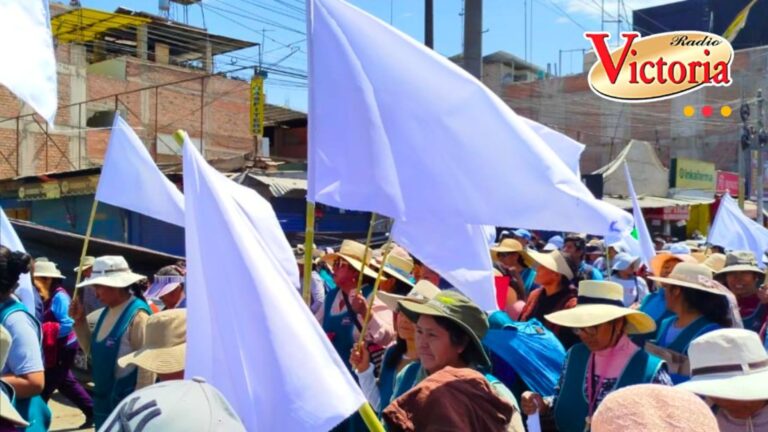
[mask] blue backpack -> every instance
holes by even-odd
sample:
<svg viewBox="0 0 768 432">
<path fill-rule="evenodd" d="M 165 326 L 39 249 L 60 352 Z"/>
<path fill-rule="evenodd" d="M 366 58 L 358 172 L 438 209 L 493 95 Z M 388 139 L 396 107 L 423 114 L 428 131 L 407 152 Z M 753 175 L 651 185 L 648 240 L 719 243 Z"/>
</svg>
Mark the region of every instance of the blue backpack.
<svg viewBox="0 0 768 432">
<path fill-rule="evenodd" d="M 536 319 L 532 319 L 526 322 L 513 321 L 504 311 L 497 311 L 489 317 L 490 328 L 483 340 L 484 344 L 490 353 L 493 365 L 493 374 L 510 389 L 520 387 L 516 384 L 519 377 L 524 382 L 530 390 L 545 396 L 555 395 L 555 388 L 560 377 L 566 356 L 566 351 L 556 336 Z"/>
</svg>

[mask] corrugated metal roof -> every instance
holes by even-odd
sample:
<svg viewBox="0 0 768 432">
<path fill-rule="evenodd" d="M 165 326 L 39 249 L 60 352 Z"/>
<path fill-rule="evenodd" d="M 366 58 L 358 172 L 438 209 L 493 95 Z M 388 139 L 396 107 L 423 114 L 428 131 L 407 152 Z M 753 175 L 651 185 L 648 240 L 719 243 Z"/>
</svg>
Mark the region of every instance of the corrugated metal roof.
<svg viewBox="0 0 768 432">
<path fill-rule="evenodd" d="M 696 205 L 699 204 L 710 204 L 714 202 L 714 199 L 698 198 L 687 198 L 679 197 L 674 199 L 668 198 L 649 196 L 642 196 L 638 198 L 639 207 L 646 209 Z M 630 197 L 617 197 L 605 196 L 602 200 L 623 209 L 631 209 L 633 205 Z"/>
<path fill-rule="evenodd" d="M 56 16 L 51 19 L 51 29 L 54 37 L 61 43 L 77 42 L 81 43 L 90 41 L 98 38 L 104 33 L 111 30 L 127 27 L 136 27 L 150 22 L 151 20 L 147 18 L 106 12 L 98 10 L 86 8 L 78 8 L 66 12 Z"/>
<path fill-rule="evenodd" d="M 262 183 L 268 186 L 271 194 L 275 197 L 280 197 L 294 190 L 307 190 L 307 179 L 301 179 L 269 176 L 253 174 L 248 173 L 248 176 L 253 179 Z"/>
</svg>

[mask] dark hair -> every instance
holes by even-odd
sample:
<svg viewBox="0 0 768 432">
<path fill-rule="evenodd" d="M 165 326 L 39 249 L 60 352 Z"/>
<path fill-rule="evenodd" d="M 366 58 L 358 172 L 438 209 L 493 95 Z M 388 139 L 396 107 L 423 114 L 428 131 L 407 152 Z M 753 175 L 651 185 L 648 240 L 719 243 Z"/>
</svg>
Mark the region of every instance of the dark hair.
<svg viewBox="0 0 768 432">
<path fill-rule="evenodd" d="M 468 331 L 458 324 L 448 318 L 435 316 L 434 319 L 438 325 L 449 333 L 451 343 L 455 346 L 465 346 L 465 349 L 461 352 L 460 357 L 467 365 L 476 364 L 480 364 L 484 362 L 484 355 L 479 351 L 480 349 L 474 342 Z"/>
<path fill-rule="evenodd" d="M 726 296 L 695 289 L 683 287 L 678 287 L 681 288 L 683 301 L 691 308 L 701 313 L 706 319 L 726 328 L 732 327 L 733 324 L 731 319 L 730 304 Z"/>
<path fill-rule="evenodd" d="M 127 287 L 128 291 L 134 296 L 147 303 L 147 300 L 143 294 L 146 287 L 145 281 L 139 281 Z"/>
<path fill-rule="evenodd" d="M 579 236 L 570 235 L 565 238 L 564 243 L 564 244 L 569 242 L 574 243 L 575 248 L 579 251 L 583 252 L 584 251 L 586 246 L 586 242 L 585 239 Z"/>
<path fill-rule="evenodd" d="M 402 357 L 407 351 L 407 344 L 405 339 L 403 339 L 398 335 L 396 339 L 396 344 L 392 348 L 392 354 L 385 360 L 388 360 L 384 363 L 383 368 L 396 369 Z"/>
<path fill-rule="evenodd" d="M 16 288 L 21 274 L 25 274 L 30 272 L 30 268 L 32 261 L 32 257 L 24 252 L 12 251 L 4 246 L 0 246 L 0 297 L 5 297 L 13 292 Z"/>
<path fill-rule="evenodd" d="M 578 271 L 578 267 L 575 262 L 570 256 L 562 255 L 569 268 L 574 276 L 574 279 L 569 279 L 565 276 L 561 274 L 560 286 L 561 290 L 576 289 L 578 288 L 573 284 L 578 282 L 579 278 Z"/>
</svg>

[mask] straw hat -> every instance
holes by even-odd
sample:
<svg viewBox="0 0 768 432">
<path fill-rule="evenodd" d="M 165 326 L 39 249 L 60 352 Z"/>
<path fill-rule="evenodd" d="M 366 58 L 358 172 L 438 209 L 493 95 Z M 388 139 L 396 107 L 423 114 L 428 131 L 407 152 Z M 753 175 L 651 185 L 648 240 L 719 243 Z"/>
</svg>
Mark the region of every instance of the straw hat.
<svg viewBox="0 0 768 432">
<path fill-rule="evenodd" d="M 760 269 L 753 253 L 749 251 L 734 251 L 727 254 L 724 268 L 716 274 L 719 276 L 732 272 L 742 272 L 742 271 L 758 273 L 760 276 L 764 276 L 764 272 Z"/>
<path fill-rule="evenodd" d="M 651 260 L 651 269 L 653 274 L 659 276 L 661 273 L 661 271 L 667 261 L 673 260 L 677 260 L 678 262 L 697 263 L 696 259 L 689 255 L 685 254 L 659 253 Z"/>
<path fill-rule="evenodd" d="M 525 248 L 523 246 L 519 241 L 512 238 L 507 238 L 502 240 L 499 244 L 490 248 L 491 254 L 493 261 L 498 261 L 498 253 L 519 253 L 522 257 L 525 264 L 529 267 L 533 265 L 533 261 L 528 254 L 529 251 Z"/>
<path fill-rule="evenodd" d="M 701 336 L 693 341 L 688 348 L 691 370 L 691 380 L 676 387 L 704 396 L 743 401 L 768 400 L 768 388 L 765 384 L 768 380 L 768 356 L 757 333 L 742 329 L 720 329 Z"/>
<path fill-rule="evenodd" d="M 34 267 L 34 277 L 44 277 L 58 279 L 65 279 L 55 263 L 43 258 L 35 260 Z"/>
<path fill-rule="evenodd" d="M 1 388 L 0 391 L 0 418 L 4 419 L 19 426 L 26 427 L 30 424 L 24 420 L 11 403 L 10 399 Z M 0 371 L 5 365 L 5 363 L 9 354 L 12 341 L 12 337 L 8 331 L 4 327 L 0 325 Z M 12 387 L 8 386 L 11 392 L 14 391 Z"/>
<path fill-rule="evenodd" d="M 160 312 L 150 316 L 146 324 L 144 347 L 137 351 L 122 357 L 118 361 L 118 365 L 123 368 L 132 364 L 154 373 L 165 374 L 178 372 L 184 369 L 186 349 L 186 326 L 187 320 L 186 309 L 173 309 Z"/>
<path fill-rule="evenodd" d="M 147 278 L 139 274 L 133 273 L 124 257 L 120 256 L 103 256 L 97 258 L 93 263 L 91 276 L 77 286 L 78 288 L 95 285 L 100 285 L 117 288 L 126 288 L 133 284 Z"/>
<path fill-rule="evenodd" d="M 714 253 L 709 256 L 702 264 L 708 267 L 714 271 L 712 272 L 718 272 L 722 270 L 725 266 L 726 260 L 726 255 L 718 253 Z"/>
<path fill-rule="evenodd" d="M 370 263 L 372 253 L 371 249 L 366 250 L 366 245 L 352 240 L 344 240 L 338 252 L 324 255 L 321 259 L 331 265 L 338 258 L 342 259 L 358 271 L 362 271 L 367 276 L 376 279 L 378 274 L 367 265 L 363 265 L 363 263 Z M 382 275 L 382 280 L 386 280 L 386 277 Z"/>
<path fill-rule="evenodd" d="M 398 302 L 402 300 L 406 300 L 414 302 L 420 302 L 425 303 L 433 298 L 441 292 L 439 288 L 427 280 L 421 280 L 416 284 L 406 296 L 379 291 L 377 294 L 378 299 L 382 301 L 390 310 L 397 310 Z"/>
<path fill-rule="evenodd" d="M 542 253 L 532 250 L 527 252 L 527 255 L 537 264 L 545 267 L 564 276 L 569 279 L 573 279 L 574 275 L 565 258 L 560 251 L 553 251 L 549 253 Z"/>
<path fill-rule="evenodd" d="M 623 306 L 624 291 L 622 286 L 614 282 L 589 280 L 579 282 L 577 305 L 573 308 L 552 313 L 544 316 L 549 321 L 560 326 L 572 328 L 582 328 L 596 326 L 620 318 L 625 317 L 627 321 L 627 334 L 643 334 L 656 330 L 656 324 L 650 316 L 638 310 L 627 308 Z"/>
<path fill-rule="evenodd" d="M 411 321 L 416 322 L 421 315 L 446 318 L 459 325 L 471 338 L 482 357 L 480 366 L 490 366 L 491 364 L 481 342 L 489 328 L 487 314 L 468 298 L 455 291 L 442 291 L 425 303 L 405 299 L 399 302 L 400 309 Z"/>
<path fill-rule="evenodd" d="M 702 263 L 707 259 L 707 255 L 703 252 L 692 252 L 691 255 L 697 262 Z"/>
<path fill-rule="evenodd" d="M 411 277 L 411 273 L 413 270 L 414 264 L 410 256 L 407 259 L 395 254 L 391 253 L 386 256 L 386 263 L 385 261 L 383 272 L 389 276 L 391 276 L 408 285 L 413 286 L 413 281 Z M 374 265 L 375 267 L 380 268 L 381 265 L 380 260 L 373 259 L 370 264 Z"/>
<path fill-rule="evenodd" d="M 679 263 L 673 270 L 668 277 L 664 278 L 652 276 L 648 278 L 664 284 L 694 289 L 720 295 L 725 295 L 722 291 L 718 289 L 713 278 L 713 273 L 711 269 L 701 264 L 685 263 Z"/>
<path fill-rule="evenodd" d="M 719 428 L 715 416 L 705 402 L 691 393 L 672 387 L 655 384 L 640 384 L 619 389 L 608 394 L 598 407 L 591 421 L 591 430 L 603 432 L 623 432 L 632 431 L 667 432 L 692 431 L 701 432 L 718 432 Z"/>
<path fill-rule="evenodd" d="M 93 264 L 95 261 L 95 257 L 91 256 L 84 256 L 83 259 L 82 270 L 85 270 L 93 266 Z M 80 266 L 73 268 L 73 272 L 77 272 L 80 268 Z"/>
</svg>

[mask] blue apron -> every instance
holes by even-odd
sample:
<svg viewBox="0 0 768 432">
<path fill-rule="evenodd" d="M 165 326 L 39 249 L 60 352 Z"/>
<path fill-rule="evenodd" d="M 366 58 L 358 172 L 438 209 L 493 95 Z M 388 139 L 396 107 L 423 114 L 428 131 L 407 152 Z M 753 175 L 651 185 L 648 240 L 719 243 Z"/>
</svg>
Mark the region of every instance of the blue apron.
<svg viewBox="0 0 768 432">
<path fill-rule="evenodd" d="M 345 308 L 345 310 L 339 314 L 332 314 L 331 311 L 335 300 L 337 300 L 337 293 L 339 293 L 339 299 L 344 299 L 338 288 L 330 291 L 326 297 L 322 327 L 331 340 L 334 347 L 353 377 L 357 377 L 352 371 L 349 359 L 352 349 L 357 341 L 354 338 L 355 322 L 352 317 L 354 313 Z M 349 432 L 358 431 L 366 431 L 367 427 L 358 413 L 355 414 L 333 429 L 334 432 L 338 432 L 345 431 Z M 368 298 L 372 292 L 373 286 L 363 286 L 362 291 L 363 295 Z"/>
<path fill-rule="evenodd" d="M 564 432 L 584 432 L 589 409 L 587 399 L 584 393 L 586 374 L 590 352 L 584 344 L 580 343 L 572 347 L 566 360 L 564 381 L 556 402 L 554 409 L 555 420 L 559 431 Z M 630 360 L 615 385 L 614 390 L 632 385 L 650 383 L 663 364 L 662 360 L 640 349 Z"/>
<path fill-rule="evenodd" d="M 682 330 L 674 340 L 667 345 L 664 344 L 669 328 L 673 325 L 677 318 L 673 316 L 662 321 L 657 333 L 658 336 L 656 341 L 650 341 L 655 345 L 686 356 L 688 348 L 691 342 L 698 337 L 704 334 L 721 328 L 721 326 L 708 320 L 702 316 L 692 322 Z M 675 385 L 688 381 L 690 376 L 680 373 L 675 372 L 671 369 L 677 369 L 671 366 L 670 377 Z M 671 360 L 667 359 L 668 364 Z"/>
<path fill-rule="evenodd" d="M 13 405 L 19 413 L 30 425 L 24 430 L 27 432 L 43 432 L 49 429 L 51 421 L 51 412 L 46 403 L 39 394 L 30 398 L 22 399 L 18 398 L 13 401 Z M 42 334 L 39 321 L 32 315 L 22 303 L 14 299 L 10 299 L 0 305 L 0 325 L 4 325 L 9 315 L 16 312 L 21 312 L 27 314 L 37 326 L 38 336 L 42 344 Z M 42 345 L 41 346 L 41 357 L 42 355 Z"/>
<path fill-rule="evenodd" d="M 383 410 L 390 402 L 394 389 L 397 372 L 397 366 L 399 362 L 395 362 L 393 367 L 386 367 L 390 362 L 394 352 L 393 347 L 389 347 L 385 352 L 383 357 L 382 366 L 378 381 L 378 386 L 380 394 L 380 411 L 383 412 Z"/>
<path fill-rule="evenodd" d="M 662 321 L 674 315 L 672 312 L 667 309 L 665 298 L 665 292 L 663 288 L 659 288 L 656 292 L 648 294 L 642 301 L 639 310 L 650 316 L 656 322 L 656 331 L 638 335 L 633 335 L 629 338 L 641 347 L 644 346 L 645 342 L 656 338 L 660 326 Z"/>
<path fill-rule="evenodd" d="M 95 388 L 93 396 L 94 408 L 94 421 L 96 429 L 98 430 L 121 400 L 133 392 L 136 384 L 137 372 L 136 368 L 127 376 L 117 379 L 115 375 L 115 368 L 117 363 L 121 339 L 137 313 L 142 310 L 151 315 L 151 311 L 148 305 L 136 297 L 132 298 L 108 335 L 101 341 L 96 340 L 108 310 L 103 310 L 99 318 L 91 339 L 92 374 Z"/>
<path fill-rule="evenodd" d="M 755 332 L 760 332 L 766 313 L 764 304 L 760 304 L 751 315 L 742 317 L 744 329 L 751 330 Z"/>
</svg>

